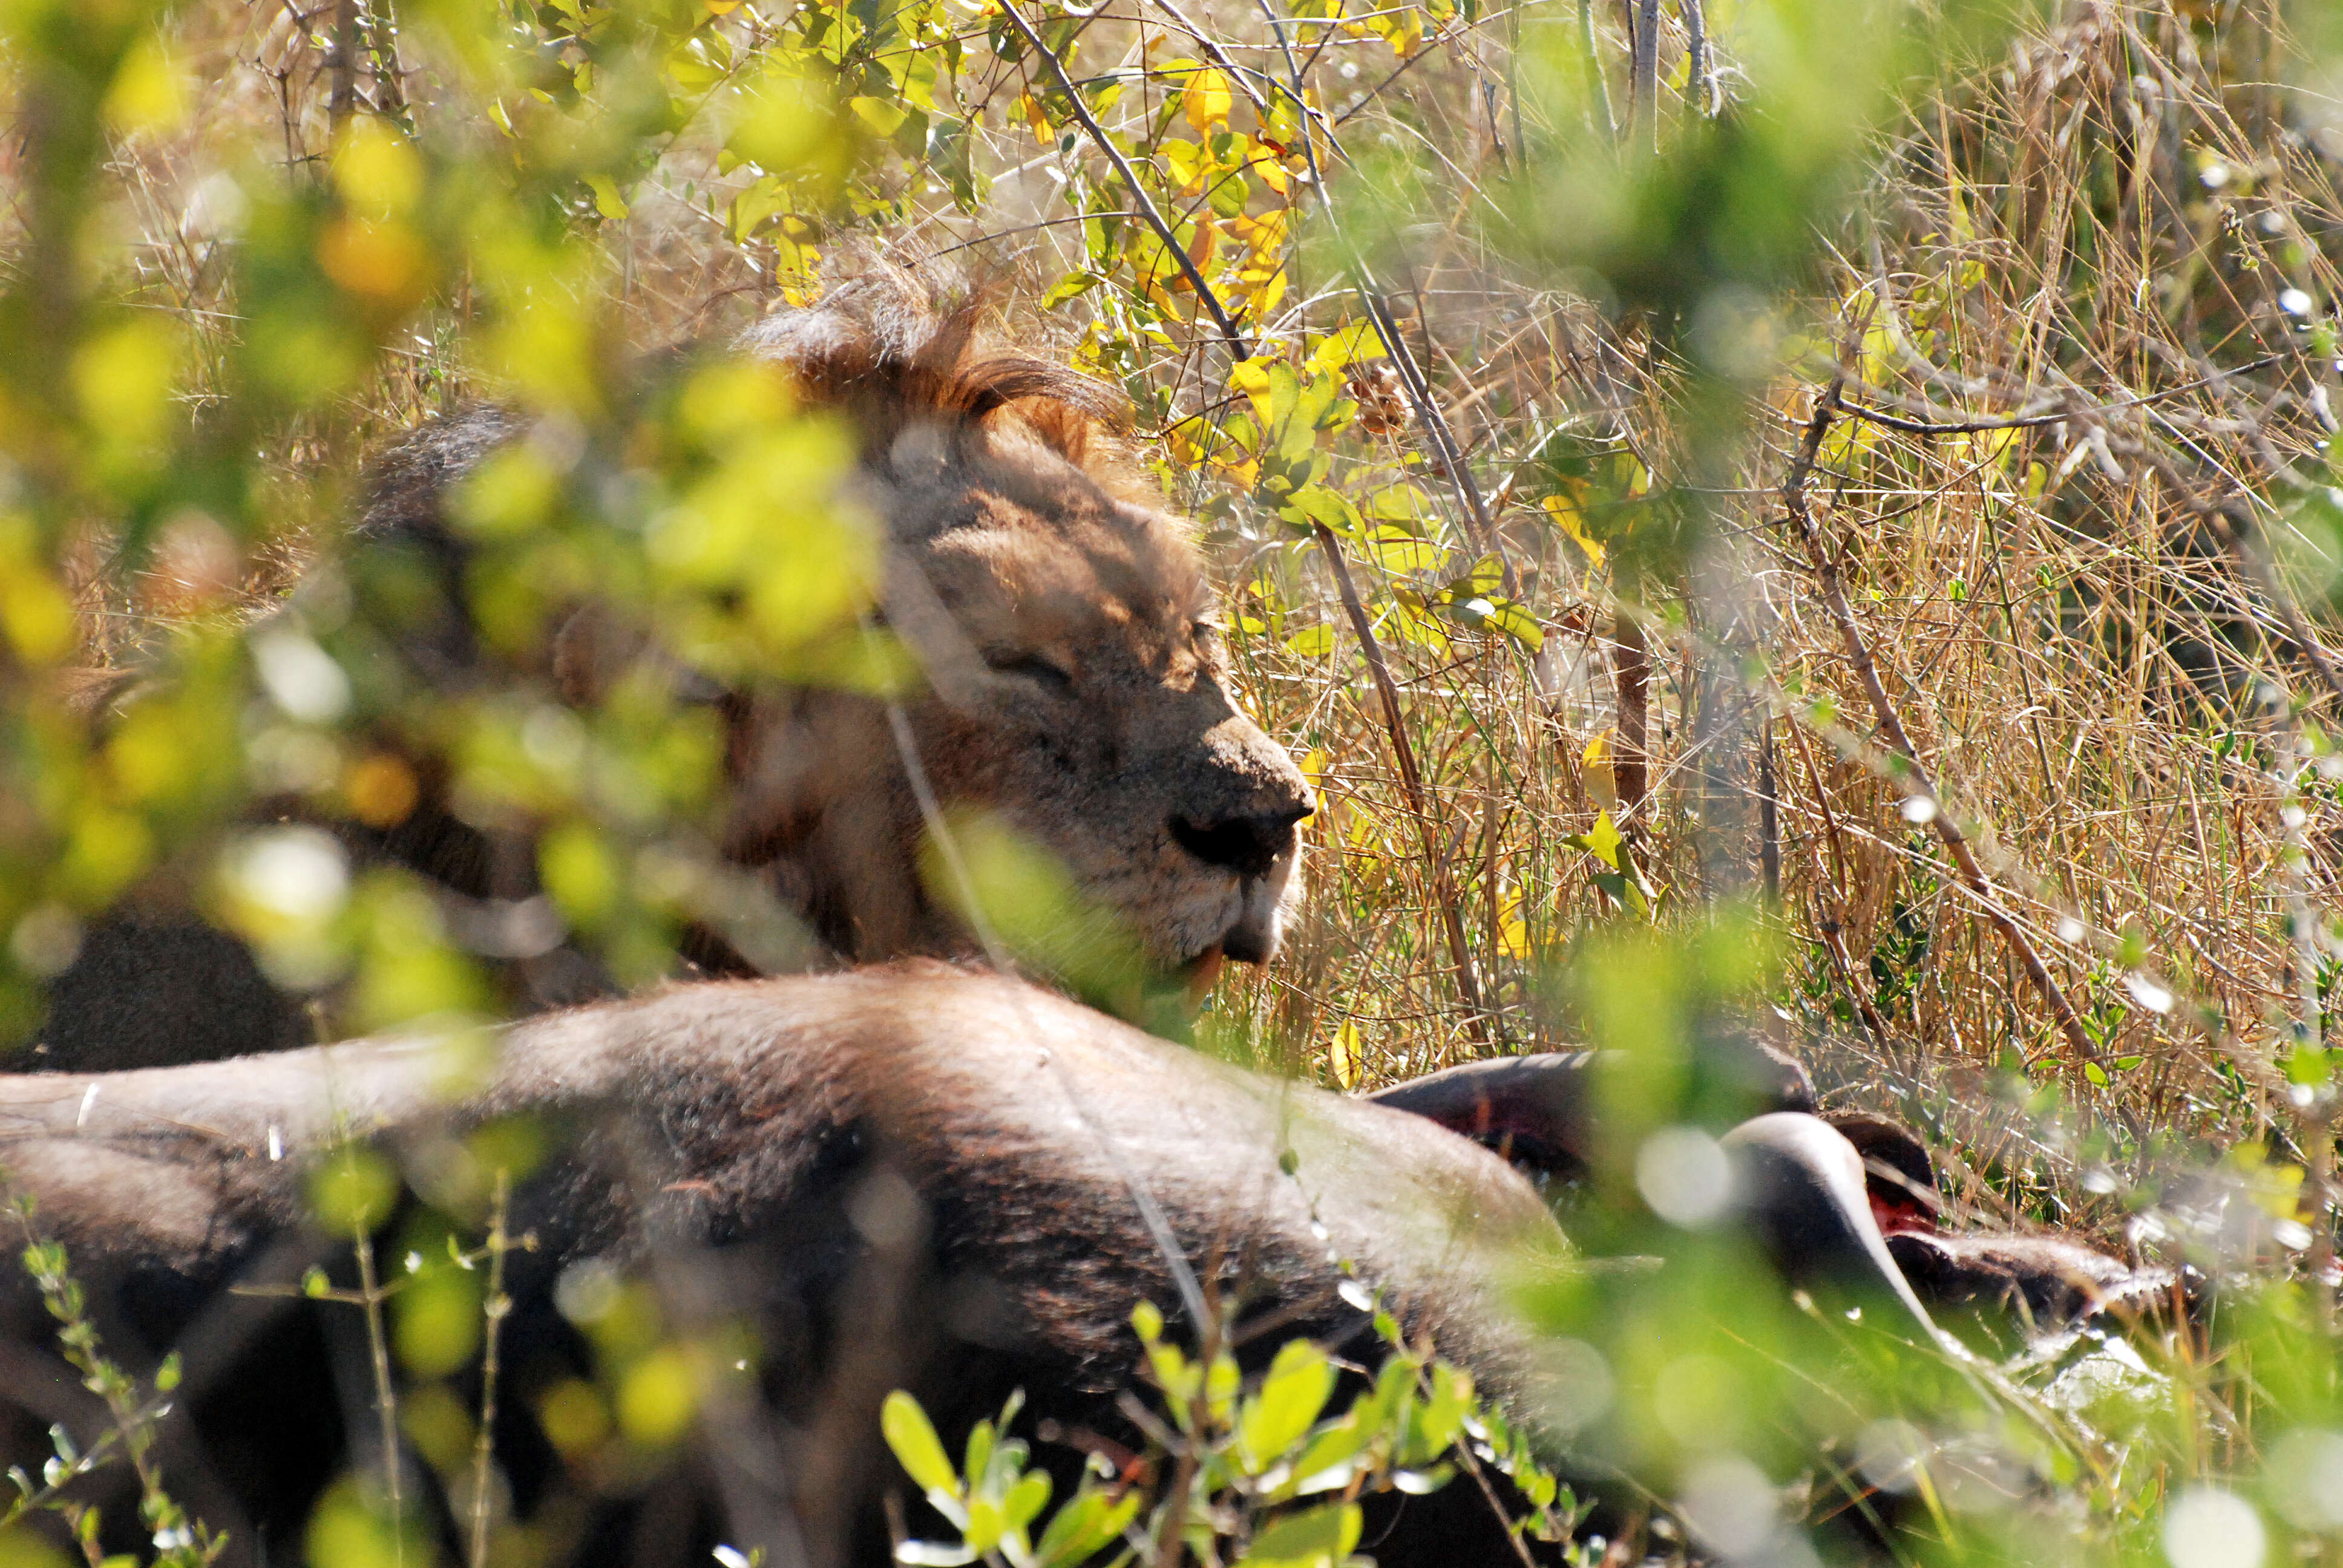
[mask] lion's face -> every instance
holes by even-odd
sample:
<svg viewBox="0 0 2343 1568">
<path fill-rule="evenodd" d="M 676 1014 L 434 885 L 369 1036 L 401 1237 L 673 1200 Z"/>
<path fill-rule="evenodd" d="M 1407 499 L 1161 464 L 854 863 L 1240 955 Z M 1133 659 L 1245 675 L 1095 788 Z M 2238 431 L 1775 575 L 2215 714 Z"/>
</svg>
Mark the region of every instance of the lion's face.
<svg viewBox="0 0 2343 1568">
<path fill-rule="evenodd" d="M 1197 553 L 1172 518 L 1116 496 L 1051 447 L 1018 431 L 913 424 L 870 469 L 893 547 L 885 598 L 887 622 L 926 668 L 929 690 L 902 706 L 903 725 L 939 806 L 986 811 L 1057 858 L 1085 897 L 1118 917 L 1160 970 L 1206 973 L 1222 957 L 1259 963 L 1274 954 L 1292 884 L 1299 821 L 1314 809 L 1308 785 L 1289 755 L 1240 712 L 1229 695 L 1213 603 Z M 785 717 L 768 711 L 750 743 L 750 773 L 820 771 L 820 809 L 771 838 L 778 870 L 831 943 L 854 957 L 966 947 L 967 936 L 919 880 L 913 857 L 924 827 L 892 719 L 869 699 L 797 700 Z M 781 829 L 749 789 L 749 835 Z"/>
</svg>

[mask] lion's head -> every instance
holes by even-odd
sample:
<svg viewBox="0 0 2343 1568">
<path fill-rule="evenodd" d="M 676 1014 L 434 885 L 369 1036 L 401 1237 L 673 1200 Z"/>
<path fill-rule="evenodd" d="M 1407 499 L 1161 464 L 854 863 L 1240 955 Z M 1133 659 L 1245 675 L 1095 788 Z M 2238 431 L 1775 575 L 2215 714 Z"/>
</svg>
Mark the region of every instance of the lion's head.
<svg viewBox="0 0 2343 1568">
<path fill-rule="evenodd" d="M 766 317 L 734 348 L 786 372 L 802 400 L 845 415 L 860 443 L 855 499 L 883 524 L 884 576 L 875 618 L 913 655 L 925 678 L 896 706 L 855 691 L 747 680 L 725 693 L 731 798 L 726 854 L 762 873 L 833 951 L 856 962 L 907 954 L 970 954 L 978 945 L 930 844 L 934 819 L 981 818 L 1046 852 L 1151 970 L 1204 978 L 1222 957 L 1260 963 L 1275 952 L 1296 859 L 1295 823 L 1312 810 L 1311 791 L 1292 759 L 1231 700 L 1212 591 L 1185 525 L 1146 499 L 1109 460 L 1103 418 L 1114 398 L 1096 382 L 1052 364 L 981 346 L 973 308 L 939 307 L 926 286 L 901 273 L 873 269 L 811 307 Z M 529 432 L 515 416 L 483 407 L 424 427 L 377 464 L 360 548 L 389 548 L 402 537 L 439 554 L 456 581 L 465 544 L 444 518 L 445 499 L 488 454 Z M 614 637 L 588 609 L 558 638 L 553 663 L 580 698 L 642 652 L 641 638 Z M 445 624 L 406 639 L 417 660 L 459 670 L 475 657 L 470 638 Z M 710 938 L 693 956 L 715 969 L 750 969 Z"/>
<path fill-rule="evenodd" d="M 787 365 L 807 393 L 848 410 L 861 434 L 867 500 L 887 523 L 884 619 L 923 665 L 927 689 L 895 714 L 870 699 L 806 691 L 742 705 L 735 723 L 735 856 L 772 866 L 833 947 L 857 959 L 963 948 L 968 933 L 918 869 L 924 815 L 907 749 L 940 809 L 983 810 L 1055 856 L 1085 898 L 1117 915 L 1160 970 L 1268 960 L 1276 949 L 1296 856 L 1295 825 L 1313 806 L 1295 763 L 1231 700 L 1213 597 L 1186 526 L 1138 496 L 1101 457 L 1101 387 L 1058 367 L 980 347 L 971 311 L 936 311 L 913 285 L 884 274 L 840 289 L 817 308 L 769 317 L 742 339 L 748 353 Z"/>
</svg>

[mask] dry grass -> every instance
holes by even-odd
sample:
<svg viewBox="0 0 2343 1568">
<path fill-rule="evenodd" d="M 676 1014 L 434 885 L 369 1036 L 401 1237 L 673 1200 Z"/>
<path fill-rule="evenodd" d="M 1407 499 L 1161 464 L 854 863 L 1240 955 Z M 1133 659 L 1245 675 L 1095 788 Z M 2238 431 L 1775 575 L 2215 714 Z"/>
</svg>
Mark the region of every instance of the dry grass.
<svg viewBox="0 0 2343 1568">
<path fill-rule="evenodd" d="M 2324 773 L 2298 793 L 2308 820 L 2290 835 L 2284 758 L 2308 762 L 2331 702 L 2197 505 L 2235 492 L 2258 508 L 2319 471 L 2334 376 L 2281 293 L 2335 297 L 2338 132 L 2276 84 L 2306 69 L 2266 3 L 2221 7 L 2084 1 L 2016 42 L 1944 66 L 1879 147 L 1877 173 L 1807 296 L 1781 318 L 1787 367 L 1751 397 L 1752 435 L 1711 497 L 1735 569 L 1754 587 L 1757 627 L 1724 629 L 1664 584 L 1644 592 L 1654 643 L 1650 794 L 1623 815 L 1669 927 L 1698 918 L 1713 889 L 1760 881 L 1757 817 L 1695 831 L 1695 673 L 1718 636 L 1755 637 L 1777 688 L 1726 692 L 1745 715 L 1722 768 L 1754 791 L 1765 751 L 1778 800 L 1778 887 L 1763 902 L 1790 1033 L 1835 1030 L 1825 1070 L 1848 1098 L 1937 1106 L 1942 1133 L 2026 1197 L 1991 1141 L 2027 1123 L 1976 1109 L 1982 1072 L 2017 1060 L 2090 1120 L 2230 1141 L 2295 1133 L 2274 1067 L 2299 1009 L 2286 900 L 2334 903 L 2338 808 Z M 1387 639 L 1432 792 L 1435 868 L 1409 818 L 1372 693 L 1313 550 L 1241 506 L 1214 523 L 1235 608 L 1268 628 L 1236 639 L 1251 701 L 1318 769 L 1326 805 L 1310 827 L 1312 911 L 1279 969 L 1223 982 L 1221 1012 L 1263 1050 L 1350 1082 L 1390 1080 L 1489 1049 L 1463 1008 L 1432 890 L 1453 885 L 1503 1041 L 1526 1044 L 1575 1026 L 1539 1002 L 1538 974 L 1624 918 L 1593 881 L 1604 867 L 1569 842 L 1616 800 L 1613 676 L 1616 585 L 1507 480 L 1554 430 L 1634 453 L 1662 487 L 1691 472 L 1681 367 L 1662 342 L 1510 264 L 1491 242 L 1490 206 L 1509 173 L 1511 46 L 1575 30 L 1567 10 L 1522 6 L 1457 25 L 1405 69 L 1380 40 L 1342 37 L 1305 67 L 1341 122 L 1342 155 L 1437 196 L 1376 251 L 1407 333 L 1503 521 L 1547 639 L 1538 656 L 1502 638 Z M 306 166 L 326 143 L 328 79 L 317 42 L 330 11 L 223 3 L 189 8 L 178 24 L 193 99 L 176 131 L 132 138 L 115 159 L 109 218 L 146 300 L 221 335 L 236 330 L 206 182 L 244 158 Z M 1950 808 L 1981 837 L 2000 892 L 2087 1022 L 2102 1060 L 2137 1063 L 2093 1082 L 1929 833 L 1907 821 L 1866 738 L 1874 725 L 1777 498 L 1811 403 L 1851 330 L 1857 397 L 1936 420 L 2153 402 L 2002 436 L 1923 437 L 1841 420 L 1811 481 L 1870 648 Z M 1015 296 L 1039 291 L 1080 258 L 1055 181 L 1100 177 L 1089 151 L 1040 146 L 1009 109 L 1027 70 L 991 62 L 968 88 L 992 196 L 974 218 L 916 191 L 887 243 L 900 253 L 950 253 Z M 777 258 L 723 236 L 713 146 L 683 135 L 614 226 L 607 285 L 639 341 L 659 341 L 739 317 Z M 361 446 L 468 389 L 454 333 L 435 328 L 400 349 L 364 392 L 279 449 L 288 541 L 259 574 L 281 581 Z M 90 571 L 90 596 L 120 633 L 216 605 L 217 558 L 169 533 L 145 584 Z M 1145 74 L 1144 38 L 1185 31 L 1159 10 L 1120 5 L 1087 25 L 1079 62 L 1133 80 L 1117 113 L 1133 124 L 1170 90 Z M 1227 402 L 1206 333 L 1123 368 L 1154 426 Z M 1345 437 L 1336 471 L 1355 488 L 1426 473 L 1420 441 L 1383 387 L 1361 382 L 1372 417 Z M 1345 299 L 1308 249 L 1272 330 L 1289 339 L 1341 317 Z M 1267 68 L 1276 52 L 1257 15 L 1227 5 L 1196 11 L 1234 60 Z M 1048 326 L 1071 352 L 1118 330 L 1102 293 L 1068 305 Z M 368 90 L 437 113 L 420 67 Z M 1317 621 L 1338 628 L 1332 654 L 1300 655 L 1283 638 Z M 1337 161 L 1331 198 L 1367 215 L 1366 188 Z M 2168 1013 L 2142 1006 L 2137 969 L 2185 999 Z M 1179 498 L 1202 509 L 1216 481 L 1178 474 Z M 2249 376 L 2186 390 L 2211 371 L 2274 357 Z M 1449 507 L 1428 526 L 1453 550 L 1464 539 Z M 1389 607 L 1393 583 L 1362 562 L 1373 600 Z M 1663 75 L 1684 48 L 1671 18 Z M 1625 59 L 1612 14 L 1604 54 Z M 2126 1141 L 2142 1176 L 2156 1150 Z"/>
</svg>

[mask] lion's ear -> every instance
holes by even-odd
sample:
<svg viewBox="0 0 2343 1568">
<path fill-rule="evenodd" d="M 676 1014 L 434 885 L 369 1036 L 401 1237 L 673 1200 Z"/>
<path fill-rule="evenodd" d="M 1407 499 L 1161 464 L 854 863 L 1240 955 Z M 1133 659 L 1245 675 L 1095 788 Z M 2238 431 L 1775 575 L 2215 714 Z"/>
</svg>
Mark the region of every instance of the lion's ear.
<svg viewBox="0 0 2343 1568">
<path fill-rule="evenodd" d="M 950 468 L 953 460 L 951 438 L 946 429 L 934 419 L 919 419 L 906 424 L 890 443 L 887 457 L 887 468 L 896 483 L 905 486 L 927 486 L 939 481 Z"/>
</svg>

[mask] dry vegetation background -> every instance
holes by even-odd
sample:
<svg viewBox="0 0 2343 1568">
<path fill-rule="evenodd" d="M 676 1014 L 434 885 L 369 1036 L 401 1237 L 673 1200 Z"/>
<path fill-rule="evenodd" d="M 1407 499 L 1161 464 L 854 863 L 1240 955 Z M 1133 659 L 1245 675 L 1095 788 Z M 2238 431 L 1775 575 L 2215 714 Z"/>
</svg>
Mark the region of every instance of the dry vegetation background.
<svg viewBox="0 0 2343 1568">
<path fill-rule="evenodd" d="M 1356 422 L 1324 437 L 1334 489 L 1395 498 L 1348 540 L 1423 780 L 1421 816 L 1398 775 L 1387 719 L 1314 539 L 1245 494 L 1243 463 L 1202 435 L 1246 404 L 1185 286 L 1067 287 L 1101 264 L 1083 217 L 1117 196 L 1093 145 L 1071 131 L 1036 139 L 1037 65 L 970 54 L 959 85 L 973 203 L 931 176 L 874 179 L 860 226 L 742 217 L 715 132 L 687 122 L 601 210 L 606 270 L 568 285 L 614 293 L 634 340 L 652 344 L 736 325 L 777 288 L 815 289 L 858 226 L 890 258 L 945 257 L 992 285 L 1010 320 L 1134 391 L 1137 448 L 1212 531 L 1250 699 L 1322 783 L 1325 806 L 1309 827 L 1310 910 L 1282 965 L 1223 982 L 1219 1016 L 1246 1043 L 1345 1083 L 1378 1082 L 1505 1045 L 1584 1035 L 1554 972 L 1604 960 L 1600 933 L 1648 919 L 1667 930 L 1735 894 L 1775 940 L 1774 1010 L 1846 1096 L 1900 1100 L 1999 1178 L 2000 1201 L 2083 1202 L 2073 1157 L 1986 1088 L 1998 1068 L 2117 1134 L 2120 1161 L 2146 1175 L 2162 1134 L 2272 1143 L 2295 1166 L 2317 1162 L 2285 1076 L 2289 1050 L 2318 1042 L 2331 960 L 2337 802 L 2326 718 L 2334 701 L 2251 561 L 2276 553 L 2318 638 L 2335 555 L 2325 485 L 2343 108 L 2278 7 L 2247 3 L 2065 5 L 1918 67 L 1872 140 L 1869 173 L 1789 297 L 1721 293 L 1690 335 L 1736 371 L 1730 410 L 1697 399 L 1684 333 L 1504 242 L 1538 191 L 1519 146 L 1609 137 L 1631 112 L 1630 16 L 1609 6 L 1394 11 L 1317 33 L 1296 68 L 1327 110 L 1325 193 L 1370 252 L 1389 309 L 1491 512 L 1537 632 L 1503 636 L 1442 598 L 1487 548 L 1384 357 L 1343 367 Z M 288 3 L 188 6 L 111 157 L 100 246 L 208 354 L 238 331 L 223 251 L 246 201 L 230 175 L 253 162 L 317 167 L 343 105 L 413 124 L 438 107 L 389 7 L 361 12 L 371 50 L 347 81 L 332 68 L 337 8 Z M 391 340 L 383 368 L 269 447 L 279 529 L 251 557 L 200 520 L 168 528 L 129 583 L 85 558 L 85 591 L 119 658 L 170 619 L 216 609 L 224 582 L 275 587 L 332 527 L 358 450 L 484 387 L 449 330 L 426 317 Z M 1086 78 L 1123 84 L 1101 117 L 1161 139 L 1199 63 L 1223 65 L 1235 125 L 1266 126 L 1288 58 L 1262 13 L 1110 4 L 1052 34 Z M 1286 264 L 1262 341 L 1292 360 L 1358 310 L 1331 243 L 1296 245 L 1309 180 L 1294 157 L 1279 200 L 1260 177 L 1214 242 Z M 1798 474 L 1888 697 L 1992 882 L 1972 890 L 1894 769 L 1782 492 Z M 1735 15 L 1715 6 L 1704 82 L 1674 11 L 1658 37 L 1660 137 L 1743 89 Z M 1633 568 L 1632 538 L 1679 527 L 1690 494 L 1711 528 L 1699 562 Z M 1807 469 L 1797 448 L 1835 368 L 1854 402 L 1905 422 L 1837 415 Z M 1621 662 L 1648 659 L 1647 779 L 1621 709 Z M 2025 933 L 2080 1026 L 2064 1030 L 1989 906 Z M 1583 69 L 1591 41 L 1600 95 L 1518 91 Z M 1587 839 L 1604 814 L 1625 834 L 1626 878 Z M 939 10 L 937 25 L 1001 29 L 996 6 Z M 712 5 L 747 43 L 784 19 Z"/>
<path fill-rule="evenodd" d="M 1713 1002 L 1805 1055 L 1835 1101 L 1895 1110 L 1926 1127 L 1973 1213 L 2081 1226 L 2110 1248 L 2309 1280 L 2256 1352 L 2167 1339 L 2153 1438 L 2062 1428 L 2056 1472 L 2135 1545 L 2172 1486 L 2242 1470 L 2288 1420 L 2342 1455 L 2328 1338 L 2336 1098 L 2327 1015 L 2342 951 L 2342 493 L 2333 488 L 2343 186 L 2343 41 L 2323 6 L 2264 0 L 2073 0 L 1984 15 L 1951 8 L 1544 0 L 1486 5 L 1127 0 L 1050 11 L 1002 0 L 618 8 L 195 0 L 109 62 L 92 180 L 45 186 L 76 25 L 25 0 L 4 9 L 9 108 L 0 166 L 0 760 L 34 783 L 0 802 L 0 1033 L 71 950 L 70 930 L 144 875 L 210 858 L 246 798 L 289 791 L 366 817 L 363 742 L 263 705 L 199 631 L 247 622 L 336 546 L 362 453 L 384 437 L 479 394 L 547 408 L 642 348 L 733 330 L 779 298 L 807 299 L 868 254 L 960 267 L 999 299 L 1002 332 L 1121 383 L 1134 408 L 1130 450 L 1207 533 L 1246 701 L 1314 778 L 1304 913 L 1280 963 L 1221 980 L 1202 1042 L 1353 1088 L 1504 1050 L 1661 1039 Z M 362 887 L 335 936 L 359 973 L 341 1033 L 477 1002 L 440 931 Z M 45 670 L 84 658 L 194 672 L 102 744 L 54 716 Z M 464 743 L 484 796 L 614 837 L 665 830 L 593 813 L 515 759 L 516 709 L 484 705 Z M 661 973 L 678 916 L 649 918 L 621 974 Z M 1153 205 L 1215 297 L 1211 309 L 1138 212 Z M 46 586 L 55 559 L 94 646 L 75 648 Z M 224 488 L 158 475 L 156 451 L 234 477 Z M 2288 1513 L 2332 1561 L 2338 1511 Z M 43 311 L 128 302 L 65 333 Z M 640 58 L 604 43 L 656 11 Z"/>
</svg>

